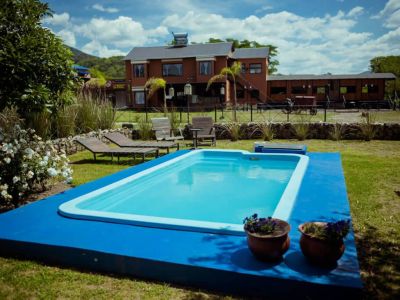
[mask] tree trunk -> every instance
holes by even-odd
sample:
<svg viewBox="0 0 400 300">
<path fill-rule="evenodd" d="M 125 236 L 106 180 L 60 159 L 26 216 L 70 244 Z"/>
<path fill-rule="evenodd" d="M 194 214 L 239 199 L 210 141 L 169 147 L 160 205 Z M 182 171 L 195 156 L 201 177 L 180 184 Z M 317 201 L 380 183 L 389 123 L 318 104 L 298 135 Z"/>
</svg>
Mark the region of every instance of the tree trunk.
<svg viewBox="0 0 400 300">
<path fill-rule="evenodd" d="M 234 122 L 237 122 L 237 114 L 236 116 L 237 102 L 236 87 L 236 83 L 234 75 L 233 77 L 234 93 L 234 99 L 233 114 L 233 118 Z"/>
</svg>

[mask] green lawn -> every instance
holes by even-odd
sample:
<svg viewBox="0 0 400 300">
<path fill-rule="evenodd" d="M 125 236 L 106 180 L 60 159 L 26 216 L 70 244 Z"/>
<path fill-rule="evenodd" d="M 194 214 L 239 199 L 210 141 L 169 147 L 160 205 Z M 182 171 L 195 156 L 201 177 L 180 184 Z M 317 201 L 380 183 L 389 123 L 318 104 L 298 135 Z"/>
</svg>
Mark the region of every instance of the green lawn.
<svg viewBox="0 0 400 300">
<path fill-rule="evenodd" d="M 333 110 L 328 110 L 326 119 L 328 123 L 361 122 L 361 111 L 352 111 L 336 112 Z M 266 121 L 281 122 L 287 122 L 287 115 L 280 110 L 270 110 L 259 112 L 255 110 L 253 112 L 253 121 L 258 122 Z M 371 113 L 374 115 L 377 122 L 396 123 L 400 122 L 400 111 L 384 110 L 371 110 Z M 116 118 L 116 122 L 120 125 L 123 123 L 136 123 L 140 118 L 144 118 L 146 114 L 133 111 L 117 111 Z M 305 121 L 317 122 L 324 121 L 324 110 L 319 108 L 317 115 L 313 116 L 307 115 L 301 115 L 291 114 L 288 119 L 293 122 L 300 121 L 300 120 Z M 217 109 L 217 121 L 222 122 L 228 122 L 232 121 L 232 111 L 224 111 L 222 119 L 222 111 Z M 239 122 L 250 122 L 251 118 L 251 113 L 248 111 L 238 110 L 237 115 Z M 189 121 L 194 116 L 210 116 L 215 119 L 215 110 L 205 112 L 193 112 L 189 114 Z M 187 123 L 187 113 L 183 112 L 180 114 L 179 112 L 175 112 L 176 116 L 182 123 L 182 125 Z M 148 114 L 148 119 L 163 116 L 163 112 L 153 112 Z"/>
<path fill-rule="evenodd" d="M 374 299 L 392 299 L 400 296 L 400 153 L 400 141 L 373 141 L 369 142 L 353 141 L 343 141 L 337 142 L 321 140 L 308 140 L 309 151 L 341 152 L 356 236 L 362 275 L 365 285 L 365 298 Z M 15 298 L 19 299 L 32 298 L 110 298 L 123 299 L 127 298 L 154 299 L 212 299 L 222 297 L 217 295 L 185 288 L 127 278 L 123 278 L 110 275 L 96 274 L 62 268 L 47 266 L 34 262 L 17 260 L 8 258 L 0 258 L 0 298 Z M 101 158 L 94 164 L 91 153 L 84 151 L 70 157 L 74 167 L 74 179 L 73 184 L 78 185 L 128 167 L 133 163 L 125 158 L 120 165 L 110 163 L 109 157 Z M 252 150 L 253 140 L 234 142 L 218 140 L 218 148 L 226 148 Z"/>
</svg>

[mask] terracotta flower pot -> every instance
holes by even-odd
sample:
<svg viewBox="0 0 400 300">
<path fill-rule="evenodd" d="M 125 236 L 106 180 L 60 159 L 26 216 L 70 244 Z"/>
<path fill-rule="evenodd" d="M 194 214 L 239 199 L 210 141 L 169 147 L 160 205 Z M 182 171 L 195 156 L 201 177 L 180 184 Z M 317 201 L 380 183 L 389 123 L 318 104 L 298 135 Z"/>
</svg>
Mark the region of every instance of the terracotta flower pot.
<svg viewBox="0 0 400 300">
<path fill-rule="evenodd" d="M 298 229 L 302 234 L 300 241 L 300 245 L 303 255 L 311 262 L 315 264 L 323 267 L 327 267 L 334 266 L 344 253 L 345 247 L 342 239 L 335 241 L 330 241 L 317 238 L 310 235 L 304 232 L 304 227 L 307 223 L 299 225 Z M 314 222 L 321 225 L 327 224 L 322 222 Z"/>
<path fill-rule="evenodd" d="M 282 256 L 288 249 L 290 244 L 290 240 L 288 234 L 290 230 L 290 225 L 286 222 L 282 220 L 277 219 L 273 219 L 278 225 L 278 230 L 270 235 L 262 235 L 246 231 L 247 235 L 247 240 L 248 246 L 251 251 L 256 258 L 263 261 L 274 261 L 279 260 Z"/>
</svg>

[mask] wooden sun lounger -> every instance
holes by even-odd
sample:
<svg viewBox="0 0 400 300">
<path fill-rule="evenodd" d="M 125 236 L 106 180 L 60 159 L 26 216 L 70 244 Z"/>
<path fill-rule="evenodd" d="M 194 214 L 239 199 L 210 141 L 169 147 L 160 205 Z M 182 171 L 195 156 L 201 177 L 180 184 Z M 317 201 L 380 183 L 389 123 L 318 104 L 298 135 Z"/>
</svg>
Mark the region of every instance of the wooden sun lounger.
<svg viewBox="0 0 400 300">
<path fill-rule="evenodd" d="M 144 161 L 146 154 L 150 154 L 154 153 L 157 158 L 159 154 L 158 148 L 112 148 L 107 145 L 98 139 L 96 138 L 82 138 L 80 139 L 76 139 L 75 141 L 91 152 L 92 152 L 94 156 L 94 160 L 96 161 L 96 154 L 107 154 L 111 155 L 111 160 L 113 160 L 113 155 L 117 156 L 119 162 L 120 155 L 132 155 L 134 159 L 137 154 L 142 155 L 142 161 Z"/>
<path fill-rule="evenodd" d="M 179 149 L 179 143 L 172 141 L 134 141 L 130 139 L 124 135 L 118 132 L 111 132 L 113 133 L 108 133 L 103 136 L 120 147 L 134 147 L 153 148 L 166 149 L 168 154 L 170 152 L 170 148 L 177 148 L 178 151 Z"/>
</svg>

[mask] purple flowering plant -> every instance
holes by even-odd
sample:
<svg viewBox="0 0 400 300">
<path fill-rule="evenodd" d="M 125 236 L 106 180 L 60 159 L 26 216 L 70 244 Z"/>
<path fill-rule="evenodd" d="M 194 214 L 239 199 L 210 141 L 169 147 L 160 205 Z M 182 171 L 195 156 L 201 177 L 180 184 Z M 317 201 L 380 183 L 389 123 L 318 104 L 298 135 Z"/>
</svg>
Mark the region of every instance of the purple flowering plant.
<svg viewBox="0 0 400 300">
<path fill-rule="evenodd" d="M 266 235 L 271 234 L 277 229 L 277 225 L 278 225 L 276 221 L 270 217 L 266 218 L 259 218 L 257 213 L 252 215 L 253 216 L 247 217 L 243 220 L 244 228 L 247 231 L 251 233 L 256 233 L 262 235 Z"/>
<path fill-rule="evenodd" d="M 314 222 L 306 223 L 304 227 L 304 232 L 309 235 L 323 240 L 334 241 L 338 241 L 346 237 L 349 232 L 350 228 L 350 220 L 338 220 L 340 221 L 323 223 Z"/>
</svg>

